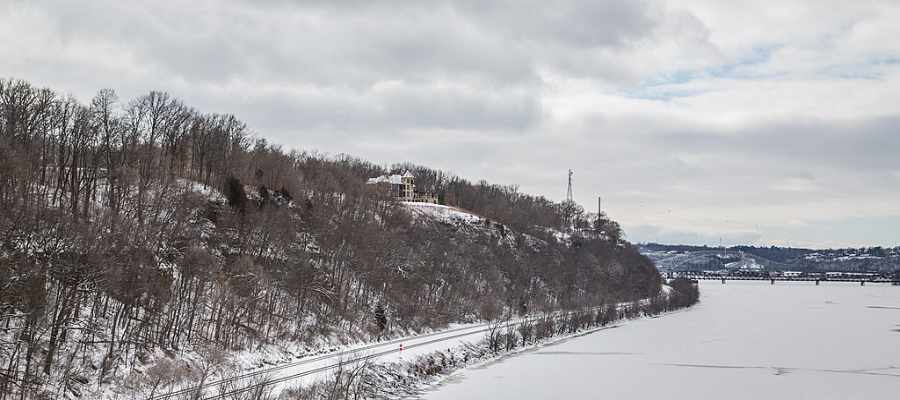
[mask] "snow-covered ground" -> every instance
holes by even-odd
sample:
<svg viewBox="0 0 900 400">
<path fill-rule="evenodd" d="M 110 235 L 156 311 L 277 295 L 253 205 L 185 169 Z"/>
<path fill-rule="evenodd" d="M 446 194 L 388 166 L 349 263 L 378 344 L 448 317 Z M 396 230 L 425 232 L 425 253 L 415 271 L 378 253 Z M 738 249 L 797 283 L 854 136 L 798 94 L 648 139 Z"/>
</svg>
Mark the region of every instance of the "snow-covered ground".
<svg viewBox="0 0 900 400">
<path fill-rule="evenodd" d="M 378 363 L 395 362 L 405 360 L 411 360 L 421 355 L 428 354 L 438 350 L 450 348 L 466 343 L 475 343 L 484 339 L 489 324 L 472 324 L 436 333 L 391 341 L 367 346 L 338 354 L 329 354 L 317 357 L 313 357 L 311 362 L 305 362 L 267 374 L 268 378 L 274 380 L 287 379 L 282 382 L 272 385 L 273 393 L 280 393 L 286 389 L 312 383 L 330 377 L 336 364 L 361 357 L 371 357 L 369 361 Z"/>
<path fill-rule="evenodd" d="M 458 324 L 442 331 L 358 346 L 339 351 L 301 358 L 295 361 L 250 371 L 238 377 L 222 380 L 216 379 L 206 383 L 204 391 L 206 396 L 211 396 L 222 390 L 244 390 L 249 386 L 262 381 L 271 382 L 265 385 L 272 393 L 277 395 L 288 389 L 304 386 L 327 379 L 341 363 L 347 363 L 348 368 L 359 362 L 356 359 L 365 358 L 371 363 L 400 363 L 414 360 L 418 357 L 440 351 L 478 343 L 485 339 L 487 332 L 492 327 L 491 323 Z M 163 393 L 156 399 L 176 398 L 184 391 L 193 392 L 192 386 L 169 392 Z M 515 325 L 525 319 L 514 319 L 503 323 Z M 527 318 L 535 319 L 537 315 Z"/>
<path fill-rule="evenodd" d="M 819 286 L 809 283 L 727 282 L 701 282 L 701 303 L 690 309 L 653 319 L 636 320 L 622 326 L 521 353 L 490 365 L 466 369 L 452 375 L 422 396 L 426 400 L 461 399 L 660 399 L 896 399 L 900 390 L 900 287 L 879 284 L 825 283 Z"/>
<path fill-rule="evenodd" d="M 368 344 L 362 344 L 337 351 L 303 357 L 293 361 L 248 371 L 235 377 L 221 379 L 217 377 L 204 384 L 204 395 L 209 396 L 225 391 L 236 390 L 241 391 L 262 381 L 274 382 L 265 385 L 274 394 L 278 394 L 287 389 L 310 384 L 330 377 L 336 367 L 342 363 L 363 357 L 370 357 L 373 362 L 393 362 L 410 359 L 442 349 L 457 346 L 463 343 L 473 343 L 482 340 L 489 325 L 485 323 L 458 324 L 441 331 Z M 180 398 L 181 394 L 195 393 L 195 385 L 160 392 L 154 399 Z"/>
<path fill-rule="evenodd" d="M 431 217 L 437 220 L 451 223 L 455 222 L 478 223 L 482 221 L 482 218 L 476 215 L 455 207 L 429 203 L 413 202 L 402 202 L 405 206 L 415 214 Z"/>
</svg>

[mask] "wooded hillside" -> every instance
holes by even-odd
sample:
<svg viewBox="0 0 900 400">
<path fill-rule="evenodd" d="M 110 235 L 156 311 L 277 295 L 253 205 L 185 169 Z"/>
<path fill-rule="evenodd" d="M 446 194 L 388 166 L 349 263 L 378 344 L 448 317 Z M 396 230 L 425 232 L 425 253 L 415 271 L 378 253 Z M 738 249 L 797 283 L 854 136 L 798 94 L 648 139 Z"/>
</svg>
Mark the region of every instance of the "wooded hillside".
<svg viewBox="0 0 900 400">
<path fill-rule="evenodd" d="M 79 394 L 87 387 L 132 384 L 135 370 L 143 371 L 163 354 L 170 358 L 205 351 L 227 352 L 284 342 L 320 343 L 322 337 L 361 340 L 464 321 L 520 314 L 536 310 L 569 309 L 656 296 L 661 280 L 653 264 L 622 238 L 617 224 L 603 217 L 594 226 L 603 234 L 579 235 L 558 241 L 558 231 L 571 207 L 517 191 L 515 187 L 470 182 L 438 170 L 402 164 L 390 171 L 347 156 L 331 157 L 285 150 L 251 134 L 247 126 L 234 116 L 201 112 L 164 93 L 152 92 L 131 100 L 120 100 L 112 90 L 102 90 L 87 103 L 16 80 L 0 81 L 0 399 Z M 407 208 L 364 184 L 366 178 L 409 168 L 425 189 L 436 193 L 443 201 L 484 217 L 481 224 L 457 224 L 413 218 Z M 577 209 L 576 221 L 583 227 L 592 223 Z"/>
</svg>

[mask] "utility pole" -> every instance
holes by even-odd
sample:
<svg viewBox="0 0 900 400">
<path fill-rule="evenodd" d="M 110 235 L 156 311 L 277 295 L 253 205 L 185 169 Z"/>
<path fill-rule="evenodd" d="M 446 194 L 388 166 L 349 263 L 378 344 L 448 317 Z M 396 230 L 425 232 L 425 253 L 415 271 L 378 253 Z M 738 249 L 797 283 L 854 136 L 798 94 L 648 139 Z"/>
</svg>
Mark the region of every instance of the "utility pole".
<svg viewBox="0 0 900 400">
<path fill-rule="evenodd" d="M 565 229 L 570 232 L 574 230 L 573 227 L 573 210 L 574 206 L 572 177 L 573 175 L 573 170 L 569 168 L 568 173 L 568 181 L 566 201 L 564 206 L 565 208 L 565 222 L 566 226 Z"/>
</svg>

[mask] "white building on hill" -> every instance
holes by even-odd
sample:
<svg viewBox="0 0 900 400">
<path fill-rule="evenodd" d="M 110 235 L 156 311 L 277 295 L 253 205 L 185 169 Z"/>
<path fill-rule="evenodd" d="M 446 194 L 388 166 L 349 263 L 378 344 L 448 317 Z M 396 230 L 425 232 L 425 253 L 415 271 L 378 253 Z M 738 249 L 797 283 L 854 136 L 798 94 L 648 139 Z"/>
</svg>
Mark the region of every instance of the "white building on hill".
<svg viewBox="0 0 900 400">
<path fill-rule="evenodd" d="M 367 184 L 372 185 L 377 185 L 384 188 L 389 191 L 390 195 L 399 201 L 438 203 L 437 199 L 433 194 L 420 192 L 416 192 L 415 178 L 408 170 L 404 174 L 384 175 L 377 177 L 368 179 Z"/>
</svg>

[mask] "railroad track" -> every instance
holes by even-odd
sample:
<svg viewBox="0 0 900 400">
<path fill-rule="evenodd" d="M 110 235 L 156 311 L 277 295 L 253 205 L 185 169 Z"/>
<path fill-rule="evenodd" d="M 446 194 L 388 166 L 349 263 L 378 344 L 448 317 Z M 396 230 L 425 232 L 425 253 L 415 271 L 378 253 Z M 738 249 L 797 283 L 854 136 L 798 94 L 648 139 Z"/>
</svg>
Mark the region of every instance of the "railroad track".
<svg viewBox="0 0 900 400">
<path fill-rule="evenodd" d="M 357 348 L 315 356 L 311 358 L 305 358 L 298 361 L 283 364 L 260 370 L 255 371 L 235 377 L 225 378 L 205 383 L 201 386 L 195 386 L 148 398 L 148 400 L 165 400 L 175 398 L 184 394 L 193 393 L 201 389 L 206 389 L 270 374 L 282 370 L 314 363 L 331 358 L 338 358 L 357 353 L 363 352 L 380 347 L 399 344 L 405 342 L 467 330 L 475 329 L 487 325 L 485 324 L 466 327 L 454 328 L 449 330 L 414 336 L 395 339 L 387 341 L 374 343 Z M 471 331 L 469 334 L 476 333 Z"/>
<path fill-rule="evenodd" d="M 342 361 L 332 364 L 261 382 L 256 384 L 243 387 L 209 397 L 203 397 L 202 400 L 208 400 L 219 399 L 236 394 L 244 393 L 253 391 L 262 386 L 268 386 L 277 384 L 315 374 L 333 369 L 349 364 L 353 364 L 362 362 L 402 351 L 404 351 L 398 348 L 393 348 L 378 352 L 365 355 L 349 360 Z M 403 348 L 407 350 L 431 344 L 490 331 L 494 327 L 488 327 L 476 331 L 459 334 L 447 337 L 443 337 L 409 345 Z M 519 321 L 512 326 L 522 324 L 525 321 Z"/>
<path fill-rule="evenodd" d="M 315 363 L 325 360 L 336 359 L 341 361 L 303 371 L 258 382 L 252 382 L 243 385 L 239 388 L 221 391 L 210 397 L 199 397 L 205 400 L 220 399 L 231 395 L 249 392 L 263 386 L 268 386 L 304 377 L 337 368 L 343 365 L 362 362 L 394 353 L 440 342 L 488 332 L 495 328 L 498 323 L 484 323 L 475 326 L 463 327 L 437 332 L 409 337 L 400 338 L 367 345 L 357 348 L 338 352 L 325 354 L 252 372 L 235 377 L 225 378 L 151 397 L 146 400 L 171 400 L 185 395 L 213 391 L 218 387 L 225 387 L 287 369 Z M 504 327 L 517 326 L 527 322 L 532 322 L 546 317 L 546 315 L 533 315 L 513 321 L 501 322 Z M 549 316 L 554 319 L 564 318 L 578 311 L 557 312 Z M 391 346 L 383 350 L 365 355 L 366 351 L 387 346 Z M 392 346 L 412 341 L 414 342 L 401 348 Z M 440 337 L 422 342 L 418 340 L 439 336 Z M 586 310 L 595 311 L 603 307 L 593 307 Z M 625 305 L 621 302 L 616 309 L 621 310 Z M 444 336 L 455 332 L 463 332 L 448 336 Z M 342 359 L 347 356 L 352 356 L 348 359 Z"/>
</svg>

